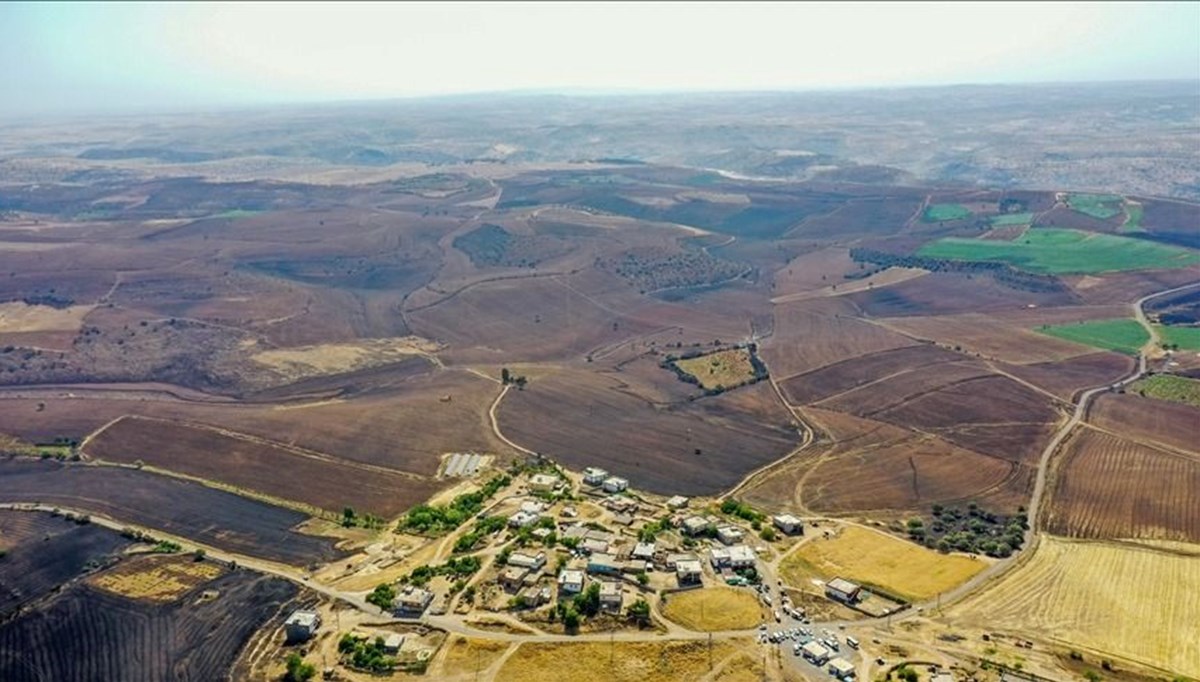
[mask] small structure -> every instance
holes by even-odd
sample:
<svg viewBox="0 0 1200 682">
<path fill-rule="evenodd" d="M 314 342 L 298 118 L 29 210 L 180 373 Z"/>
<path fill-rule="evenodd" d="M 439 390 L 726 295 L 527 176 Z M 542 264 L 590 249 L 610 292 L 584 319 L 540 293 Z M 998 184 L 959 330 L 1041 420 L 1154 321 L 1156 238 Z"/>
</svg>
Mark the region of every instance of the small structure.
<svg viewBox="0 0 1200 682">
<path fill-rule="evenodd" d="M 506 565 L 523 568 L 535 571 L 540 571 L 543 566 L 545 566 L 547 559 L 545 552 L 540 551 L 536 553 L 520 551 L 510 553 Z"/>
<path fill-rule="evenodd" d="M 730 555 L 728 549 L 720 547 L 715 547 L 710 550 L 710 562 L 713 567 L 718 569 L 729 565 Z"/>
<path fill-rule="evenodd" d="M 803 534 L 804 524 L 802 520 L 790 514 L 781 514 L 772 517 L 772 522 L 775 527 L 785 534 L 790 535 Z"/>
<path fill-rule="evenodd" d="M 508 526 L 515 528 L 521 528 L 533 525 L 539 520 L 540 514 L 523 511 L 519 511 L 508 518 Z"/>
<path fill-rule="evenodd" d="M 753 550 L 745 545 L 734 545 L 729 547 L 729 565 L 735 569 L 744 568 L 754 566 L 757 560 L 757 556 Z"/>
<path fill-rule="evenodd" d="M 527 604 L 535 608 L 549 602 L 553 596 L 550 587 L 533 585 L 520 592 L 520 596 L 524 597 Z"/>
<path fill-rule="evenodd" d="M 685 508 L 689 502 L 689 498 L 677 495 L 667 499 L 666 506 L 670 509 L 675 510 Z"/>
<path fill-rule="evenodd" d="M 405 640 L 404 635 L 397 633 L 390 633 L 384 640 L 383 648 L 385 653 L 392 655 L 398 654 L 402 647 Z"/>
<path fill-rule="evenodd" d="M 583 571 L 577 570 L 565 570 L 558 576 L 558 583 L 560 592 L 567 594 L 577 594 L 582 592 L 585 580 L 585 575 Z"/>
<path fill-rule="evenodd" d="M 572 539 L 583 540 L 591 530 L 579 522 L 565 528 L 561 534 L 561 539 Z"/>
<path fill-rule="evenodd" d="M 620 567 L 613 556 L 605 553 L 595 553 L 589 558 L 586 569 L 588 573 L 599 574 L 615 574 L 620 572 Z"/>
<path fill-rule="evenodd" d="M 602 609 L 606 609 L 612 611 L 620 611 L 622 605 L 623 595 L 620 583 L 609 581 L 604 581 L 600 583 L 600 604 Z"/>
<path fill-rule="evenodd" d="M 944 670 L 940 670 L 931 676 L 930 682 L 954 682 L 954 676 L 952 672 Z"/>
<path fill-rule="evenodd" d="M 839 577 L 828 582 L 825 586 L 825 593 L 828 598 L 847 604 L 852 604 L 858 601 L 861 595 L 861 587 L 858 585 Z"/>
<path fill-rule="evenodd" d="M 656 546 L 654 542 L 638 542 L 631 553 L 631 558 L 636 560 L 645 561 L 652 561 L 656 551 Z"/>
<path fill-rule="evenodd" d="M 554 531 L 548 528 L 542 527 L 536 527 L 531 533 L 532 536 L 538 540 L 545 541 Z"/>
<path fill-rule="evenodd" d="M 845 679 L 854 677 L 855 673 L 855 666 L 846 659 L 839 657 L 829 660 L 827 669 L 829 673 L 840 679 Z"/>
<path fill-rule="evenodd" d="M 509 566 L 499 575 L 499 582 L 506 591 L 512 592 L 516 592 L 524 587 L 531 572 L 529 568 L 516 566 Z"/>
<path fill-rule="evenodd" d="M 602 504 L 613 511 L 619 513 L 632 514 L 638 512 L 638 505 L 636 501 L 621 494 L 614 494 L 605 499 Z"/>
<path fill-rule="evenodd" d="M 628 487 L 630 481 L 620 477 L 612 476 L 603 480 L 602 485 L 603 490 L 610 493 L 617 493 L 625 491 Z"/>
<path fill-rule="evenodd" d="M 700 516 L 691 516 L 684 519 L 682 523 L 681 530 L 684 535 L 695 536 L 705 532 L 710 528 L 710 524 L 708 520 Z"/>
<path fill-rule="evenodd" d="M 745 532 L 741 528 L 734 526 L 722 526 L 717 531 L 717 539 L 722 543 L 726 545 L 733 545 L 742 541 L 745 536 Z"/>
<path fill-rule="evenodd" d="M 587 467 L 583 473 L 583 482 L 588 485 L 593 486 L 600 486 L 609 476 L 608 471 L 595 467 Z"/>
<path fill-rule="evenodd" d="M 690 552 L 684 552 L 682 553 L 667 553 L 665 560 L 665 564 L 668 569 L 674 570 L 680 561 L 699 561 L 699 557 L 695 554 Z"/>
<path fill-rule="evenodd" d="M 610 545 L 609 540 L 594 538 L 585 538 L 579 546 L 586 554 L 605 554 L 609 553 Z"/>
<path fill-rule="evenodd" d="M 286 639 L 288 643 L 304 642 L 313 637 L 320 627 L 321 619 L 320 614 L 314 611 L 299 610 L 292 613 L 285 622 Z"/>
<path fill-rule="evenodd" d="M 541 515 L 546 509 L 546 505 L 540 501 L 536 500 L 526 500 L 520 504 L 520 511 L 529 514 Z"/>
<path fill-rule="evenodd" d="M 830 652 L 827 648 L 815 641 L 810 641 L 801 648 L 801 652 L 804 658 L 817 665 L 822 665 L 829 660 Z"/>
<path fill-rule="evenodd" d="M 402 590 L 396 601 L 396 610 L 401 613 L 418 616 L 424 613 L 424 612 L 431 602 L 434 596 L 432 592 L 421 588 L 409 585 Z"/>
<path fill-rule="evenodd" d="M 561 479 L 557 476 L 548 474 L 538 473 L 530 477 L 530 489 L 537 492 L 551 492 L 559 486 Z"/>
<path fill-rule="evenodd" d="M 681 586 L 699 584 L 702 578 L 702 563 L 697 559 L 680 559 L 675 564 L 675 570 L 678 583 Z"/>
</svg>

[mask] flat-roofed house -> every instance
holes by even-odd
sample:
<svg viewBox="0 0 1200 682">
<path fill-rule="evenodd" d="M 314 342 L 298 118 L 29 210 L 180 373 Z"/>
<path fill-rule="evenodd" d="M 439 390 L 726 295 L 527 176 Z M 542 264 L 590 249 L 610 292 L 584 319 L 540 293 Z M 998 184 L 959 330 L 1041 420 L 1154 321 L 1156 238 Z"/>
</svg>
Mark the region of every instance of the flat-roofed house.
<svg viewBox="0 0 1200 682">
<path fill-rule="evenodd" d="M 861 597 L 861 587 L 856 584 L 839 577 L 832 580 L 826 583 L 825 588 L 826 596 L 833 600 L 849 604 L 855 603 Z"/>
</svg>

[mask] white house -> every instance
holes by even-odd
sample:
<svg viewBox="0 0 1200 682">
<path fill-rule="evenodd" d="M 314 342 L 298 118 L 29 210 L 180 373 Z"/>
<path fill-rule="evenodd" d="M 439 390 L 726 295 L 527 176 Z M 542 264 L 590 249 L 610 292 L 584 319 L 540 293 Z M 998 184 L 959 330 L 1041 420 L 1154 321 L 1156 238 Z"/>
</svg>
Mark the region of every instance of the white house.
<svg viewBox="0 0 1200 682">
<path fill-rule="evenodd" d="M 829 658 L 831 652 L 827 648 L 815 641 L 811 641 L 804 645 L 801 650 L 803 657 L 817 665 L 823 665 Z"/>
<path fill-rule="evenodd" d="M 841 578 L 836 578 L 826 583 L 825 588 L 826 596 L 834 600 L 849 604 L 852 604 L 858 600 L 861 590 L 860 586 Z"/>
<path fill-rule="evenodd" d="M 609 475 L 607 471 L 596 467 L 587 467 L 583 473 L 583 480 L 586 485 L 597 486 L 602 485 Z"/>
<path fill-rule="evenodd" d="M 648 561 L 652 561 L 656 550 L 656 546 L 654 542 L 638 542 L 635 546 L 630 556 L 635 560 Z"/>
<path fill-rule="evenodd" d="M 790 514 L 781 514 L 772 517 L 772 522 L 774 526 L 784 533 L 789 535 L 798 534 L 803 534 L 803 529 L 804 525 L 802 520 Z"/>
<path fill-rule="evenodd" d="M 670 509 L 681 509 L 687 507 L 689 502 L 689 498 L 677 495 L 667 499 L 666 506 Z"/>
<path fill-rule="evenodd" d="M 828 662 L 828 672 L 836 677 L 840 679 L 845 679 L 849 677 L 853 677 L 855 673 L 855 667 L 852 663 L 845 659 L 837 656 Z"/>
<path fill-rule="evenodd" d="M 539 492 L 550 492 L 557 488 L 561 479 L 557 476 L 539 473 L 530 477 L 530 489 Z"/>
<path fill-rule="evenodd" d="M 717 539 L 722 543 L 726 545 L 732 545 L 740 542 L 745 538 L 745 533 L 741 528 L 734 526 L 724 526 L 717 529 Z"/>
<path fill-rule="evenodd" d="M 628 487 L 630 481 L 620 477 L 612 476 L 605 479 L 602 483 L 603 490 L 610 493 L 617 493 L 625 491 Z"/>
<path fill-rule="evenodd" d="M 700 516 L 691 516 L 684 519 L 682 523 L 681 530 L 685 535 L 694 536 L 707 531 L 710 525 L 708 520 Z"/>
<path fill-rule="evenodd" d="M 299 610 L 292 613 L 285 623 L 286 638 L 289 643 L 308 641 L 320 628 L 321 620 L 319 613 L 312 611 Z"/>
<path fill-rule="evenodd" d="M 427 590 L 409 585 L 405 587 L 398 596 L 395 604 L 397 611 L 404 613 L 419 615 L 424 612 L 433 599 L 433 593 Z"/>
<path fill-rule="evenodd" d="M 754 551 L 746 545 L 734 545 L 729 547 L 729 566 L 735 569 L 754 566 L 756 562 L 757 557 Z"/>
<path fill-rule="evenodd" d="M 507 565 L 512 566 L 530 569 L 536 571 L 540 570 L 546 563 L 546 554 L 540 551 L 536 553 L 517 551 L 510 554 L 508 558 Z"/>
<path fill-rule="evenodd" d="M 621 584 L 617 582 L 604 581 L 600 583 L 600 598 L 601 608 L 613 611 L 619 611 L 622 605 L 622 591 Z"/>
<path fill-rule="evenodd" d="M 537 522 L 540 518 L 540 514 L 519 511 L 508 518 L 508 526 L 516 528 L 521 528 L 529 526 Z"/>
<path fill-rule="evenodd" d="M 680 586 L 700 583 L 702 576 L 702 567 L 701 562 L 697 559 L 681 559 L 675 562 L 675 569 L 678 582 Z"/>
<path fill-rule="evenodd" d="M 534 500 L 526 500 L 520 504 L 520 511 L 530 514 L 540 514 L 546 510 L 546 505 L 540 501 Z"/>
<path fill-rule="evenodd" d="M 564 570 L 558 577 L 559 588 L 562 593 L 569 594 L 576 594 L 582 592 L 585 580 L 585 572 L 578 570 Z"/>
</svg>

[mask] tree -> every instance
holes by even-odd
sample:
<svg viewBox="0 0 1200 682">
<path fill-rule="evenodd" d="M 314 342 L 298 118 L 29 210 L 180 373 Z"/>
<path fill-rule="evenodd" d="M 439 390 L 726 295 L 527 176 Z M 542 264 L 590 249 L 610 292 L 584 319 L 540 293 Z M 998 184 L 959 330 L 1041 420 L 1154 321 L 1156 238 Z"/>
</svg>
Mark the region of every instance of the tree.
<svg viewBox="0 0 1200 682">
<path fill-rule="evenodd" d="M 301 656 L 294 652 L 289 654 L 286 660 L 286 672 L 283 678 L 285 682 L 306 682 L 315 676 L 316 670 L 314 666 L 304 662 Z"/>
<path fill-rule="evenodd" d="M 510 371 L 507 367 L 503 367 L 501 371 L 502 384 L 506 384 L 510 383 L 511 377 Z"/>
<path fill-rule="evenodd" d="M 366 599 L 369 603 L 373 604 L 386 611 L 391 609 L 395 601 L 396 597 L 395 588 L 390 584 L 384 583 L 379 585 L 370 593 Z"/>
<path fill-rule="evenodd" d="M 640 625 L 648 624 L 650 620 L 650 605 L 643 599 L 637 599 L 627 610 L 629 617 L 636 621 Z"/>
<path fill-rule="evenodd" d="M 898 677 L 904 682 L 918 682 L 918 673 L 914 670 L 903 665 L 897 672 Z"/>
<path fill-rule="evenodd" d="M 649 580 L 647 573 L 644 571 L 639 571 L 636 575 L 636 579 L 640 585 L 644 586 L 648 584 Z"/>
<path fill-rule="evenodd" d="M 770 542 L 776 540 L 776 534 L 773 528 L 768 526 L 763 528 L 759 534 L 762 540 Z"/>
</svg>

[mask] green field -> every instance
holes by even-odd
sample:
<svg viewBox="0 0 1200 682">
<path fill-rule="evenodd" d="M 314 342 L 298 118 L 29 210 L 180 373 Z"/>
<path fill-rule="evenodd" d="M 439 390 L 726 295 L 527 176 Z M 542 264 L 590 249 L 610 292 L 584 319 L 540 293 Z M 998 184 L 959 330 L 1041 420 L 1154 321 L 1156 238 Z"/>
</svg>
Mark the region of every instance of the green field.
<svg viewBox="0 0 1200 682">
<path fill-rule="evenodd" d="M 1121 211 L 1118 205 L 1122 200 L 1120 196 L 1106 194 L 1098 194 L 1068 194 L 1066 202 L 1070 208 L 1080 213 L 1099 219 L 1104 220 L 1118 215 Z"/>
<path fill-rule="evenodd" d="M 1121 232 L 1137 232 L 1142 231 L 1141 222 L 1143 215 L 1143 207 L 1141 203 L 1126 202 L 1125 207 L 1127 215 L 1127 219 L 1120 229 Z"/>
<path fill-rule="evenodd" d="M 932 204 L 927 207 L 923 215 L 923 220 L 927 222 L 936 222 L 962 219 L 972 216 L 971 211 L 961 204 Z"/>
<path fill-rule="evenodd" d="M 1005 262 L 1028 271 L 1053 274 L 1082 274 L 1145 269 L 1162 269 L 1187 266 L 1200 262 L 1200 254 L 1186 249 L 1126 237 L 1055 228 L 1029 229 L 1018 241 L 992 241 L 969 238 L 944 238 L 926 245 L 916 252 L 921 256 L 953 260 Z"/>
<path fill-rule="evenodd" d="M 1129 390 L 1142 396 L 1200 407 L 1200 381 L 1193 379 L 1170 375 L 1154 375 L 1136 382 L 1132 384 Z"/>
<path fill-rule="evenodd" d="M 254 216 L 263 213 L 263 211 L 257 210 L 235 209 L 231 209 L 211 216 L 212 218 L 225 219 L 235 219 Z"/>
<path fill-rule="evenodd" d="M 1062 325 L 1044 325 L 1038 328 L 1038 332 L 1070 341 L 1102 349 L 1115 351 L 1135 356 L 1149 338 L 1147 331 L 1135 319 L 1109 319 Z"/>
<path fill-rule="evenodd" d="M 1023 213 L 1003 214 L 994 216 L 990 219 L 991 225 L 995 227 L 1018 225 L 1027 225 L 1031 223 L 1033 218 L 1033 214 L 1028 212 Z"/>
<path fill-rule="evenodd" d="M 1200 328 L 1192 327 L 1164 326 L 1159 325 L 1156 329 L 1163 343 L 1171 344 L 1183 350 L 1200 350 Z"/>
</svg>

